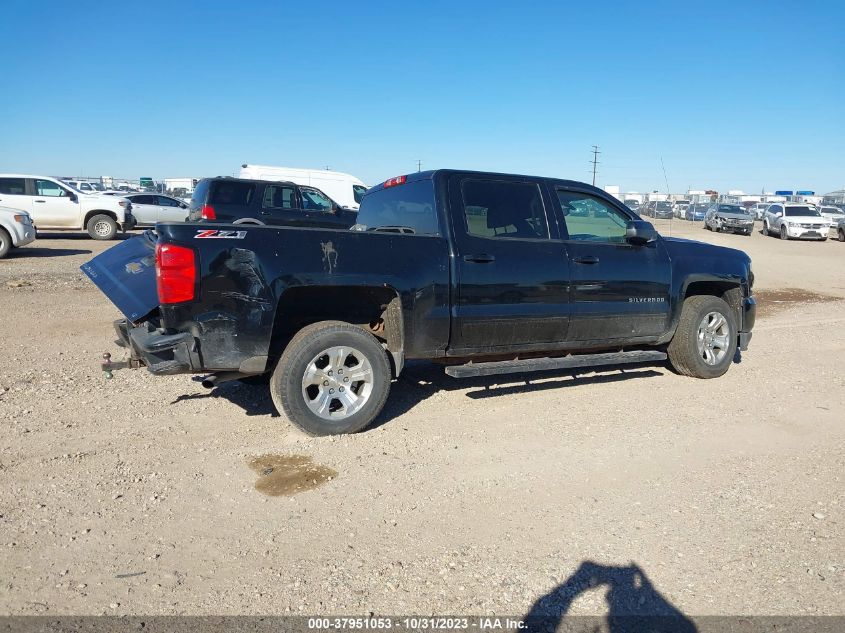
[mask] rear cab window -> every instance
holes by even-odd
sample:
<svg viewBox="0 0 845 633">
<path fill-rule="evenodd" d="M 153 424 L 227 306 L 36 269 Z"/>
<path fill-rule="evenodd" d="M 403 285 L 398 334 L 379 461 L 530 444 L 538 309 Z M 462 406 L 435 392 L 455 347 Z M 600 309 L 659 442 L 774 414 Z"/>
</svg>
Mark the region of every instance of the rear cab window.
<svg viewBox="0 0 845 633">
<path fill-rule="evenodd" d="M 386 188 L 370 190 L 362 199 L 356 224 L 351 230 L 387 232 L 423 235 L 441 235 L 436 211 L 434 185 L 432 179 L 423 179 Z"/>
</svg>

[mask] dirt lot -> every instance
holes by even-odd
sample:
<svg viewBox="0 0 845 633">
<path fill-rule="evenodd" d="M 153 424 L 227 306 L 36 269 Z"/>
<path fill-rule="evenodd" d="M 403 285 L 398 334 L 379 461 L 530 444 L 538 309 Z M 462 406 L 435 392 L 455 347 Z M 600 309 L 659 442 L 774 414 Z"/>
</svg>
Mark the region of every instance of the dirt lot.
<svg viewBox="0 0 845 633">
<path fill-rule="evenodd" d="M 0 265 L 0 614 L 470 613 L 525 614 L 534 607 L 544 612 L 603 613 L 614 582 L 636 611 L 658 612 L 673 607 L 687 614 L 845 614 L 845 480 L 845 302 L 829 298 L 845 298 L 845 244 L 784 242 L 773 238 L 710 234 L 692 223 L 674 221 L 673 234 L 744 248 L 753 258 L 762 310 L 750 349 L 723 379 L 701 381 L 677 376 L 663 366 L 590 373 L 454 381 L 428 365 L 413 365 L 397 384 L 379 425 L 362 434 L 332 439 L 306 438 L 275 414 L 263 389 L 230 382 L 209 393 L 188 376 L 155 378 L 144 371 L 119 370 L 107 381 L 97 365 L 104 350 L 122 359 L 110 330 L 117 310 L 77 271 L 80 264 L 109 245 L 74 236 L 44 237 Z M 590 589 L 589 576 L 601 577 L 603 585 Z"/>
</svg>

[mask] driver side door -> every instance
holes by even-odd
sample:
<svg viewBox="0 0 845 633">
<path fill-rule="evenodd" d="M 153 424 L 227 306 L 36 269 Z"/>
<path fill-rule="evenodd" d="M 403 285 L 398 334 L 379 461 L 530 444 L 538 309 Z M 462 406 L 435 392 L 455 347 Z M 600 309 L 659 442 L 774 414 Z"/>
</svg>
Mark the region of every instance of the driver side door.
<svg viewBox="0 0 845 633">
<path fill-rule="evenodd" d="M 40 179 L 33 179 L 34 193 L 32 211 L 33 220 L 39 228 L 79 228 L 83 220 L 80 216 L 80 207 L 78 199 L 73 193 L 52 180 Z"/>
<path fill-rule="evenodd" d="M 184 222 L 188 214 L 187 205 L 167 196 L 157 195 L 157 222 Z"/>
<path fill-rule="evenodd" d="M 558 205 L 562 235 L 569 256 L 571 313 L 568 340 L 575 342 L 640 339 L 656 339 L 669 328 L 671 267 L 669 258 L 661 239 L 642 245 L 630 244 L 626 238 L 627 223 L 636 218 L 620 206 L 594 193 L 571 187 L 557 186 L 552 197 Z"/>
</svg>

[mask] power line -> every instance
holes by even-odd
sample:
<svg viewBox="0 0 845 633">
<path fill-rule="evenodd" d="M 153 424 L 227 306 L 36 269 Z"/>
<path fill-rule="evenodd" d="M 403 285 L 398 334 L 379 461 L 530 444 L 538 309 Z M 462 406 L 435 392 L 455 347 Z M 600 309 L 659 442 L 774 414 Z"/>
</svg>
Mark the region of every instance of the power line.
<svg viewBox="0 0 845 633">
<path fill-rule="evenodd" d="M 593 160 L 589 162 L 593 165 L 592 170 L 592 185 L 595 186 L 596 181 L 597 165 L 600 163 L 597 159 L 598 155 L 601 153 L 597 145 L 593 145 Z"/>
</svg>

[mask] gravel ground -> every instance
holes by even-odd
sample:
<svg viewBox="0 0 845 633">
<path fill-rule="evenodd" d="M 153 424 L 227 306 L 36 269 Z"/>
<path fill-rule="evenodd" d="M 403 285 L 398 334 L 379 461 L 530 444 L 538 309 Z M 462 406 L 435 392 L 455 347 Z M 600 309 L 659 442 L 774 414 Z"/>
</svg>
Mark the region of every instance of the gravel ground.
<svg viewBox="0 0 845 633">
<path fill-rule="evenodd" d="M 742 247 L 753 257 L 762 310 L 749 351 L 723 378 L 703 382 L 675 375 L 664 366 L 453 381 L 428 364 L 413 364 L 398 382 L 379 424 L 365 433 L 337 438 L 307 438 L 275 414 L 264 388 L 228 383 L 208 392 L 189 376 L 159 377 L 125 368 L 106 381 L 98 365 L 104 350 L 123 358 L 110 329 L 117 310 L 77 271 L 80 264 L 108 246 L 79 236 L 44 236 L 0 265 L 0 614 L 266 614 L 541 613 L 604 614 L 614 596 L 626 596 L 630 612 L 704 614 L 845 614 L 845 543 L 842 530 L 845 453 L 845 301 L 845 244 L 784 242 L 771 238 L 712 234 L 689 222 L 657 222 L 661 232 Z"/>
</svg>

